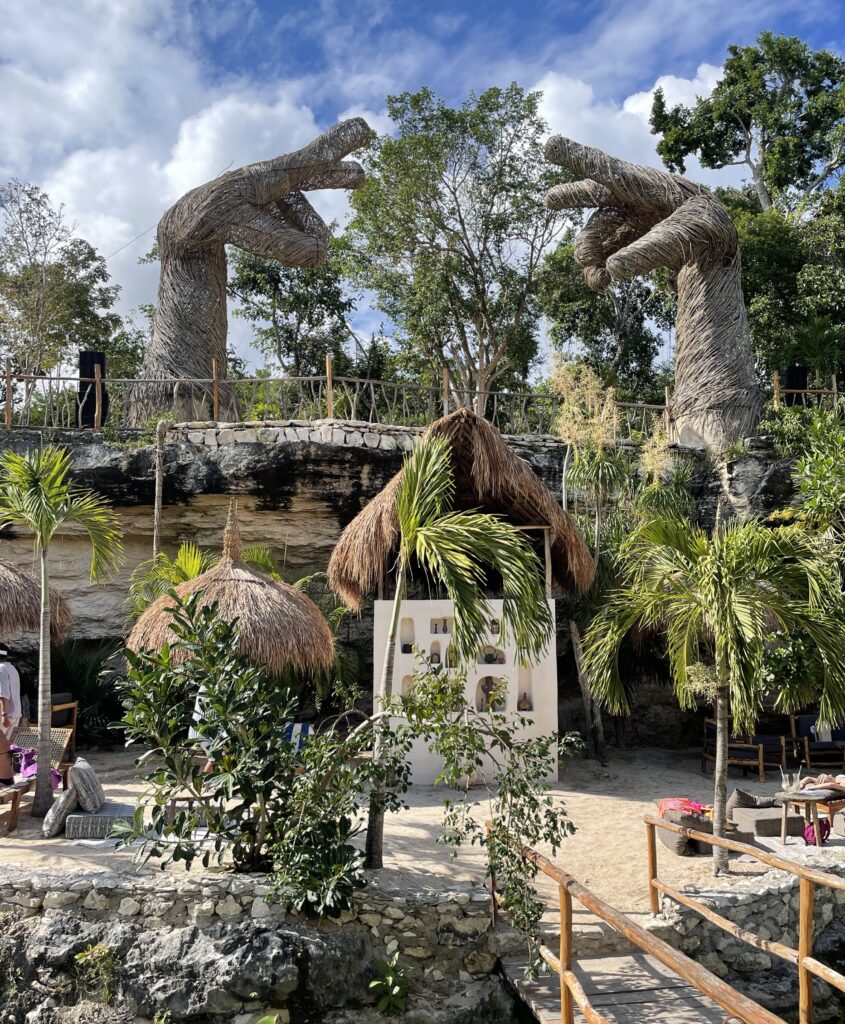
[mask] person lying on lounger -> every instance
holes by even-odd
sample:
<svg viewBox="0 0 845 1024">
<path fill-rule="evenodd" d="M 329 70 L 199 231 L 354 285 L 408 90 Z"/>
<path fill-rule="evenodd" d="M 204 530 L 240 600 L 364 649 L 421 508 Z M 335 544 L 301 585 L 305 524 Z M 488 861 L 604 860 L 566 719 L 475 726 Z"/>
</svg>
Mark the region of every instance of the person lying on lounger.
<svg viewBox="0 0 845 1024">
<path fill-rule="evenodd" d="M 809 776 L 801 779 L 799 788 L 801 791 L 809 789 L 815 789 L 836 790 L 841 791 L 845 800 L 845 773 L 834 776 L 823 772 L 816 776 Z"/>
</svg>

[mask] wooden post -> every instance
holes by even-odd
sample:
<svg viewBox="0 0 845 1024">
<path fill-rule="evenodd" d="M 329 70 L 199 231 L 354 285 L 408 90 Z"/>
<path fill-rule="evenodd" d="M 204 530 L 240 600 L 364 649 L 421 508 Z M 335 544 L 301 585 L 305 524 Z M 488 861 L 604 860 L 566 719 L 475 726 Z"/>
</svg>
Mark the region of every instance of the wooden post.
<svg viewBox="0 0 845 1024">
<path fill-rule="evenodd" d="M 102 370 L 101 366 L 98 362 L 94 367 L 95 383 L 95 399 L 94 428 L 99 430 L 102 426 L 102 412 L 103 408 L 102 397 Z"/>
<path fill-rule="evenodd" d="M 650 909 L 651 913 L 655 915 L 660 912 L 660 903 L 658 891 L 653 884 L 657 877 L 656 828 L 652 825 L 646 822 L 649 901 Z"/>
<path fill-rule="evenodd" d="M 213 401 L 213 419 L 216 424 L 219 420 L 219 383 L 217 361 L 216 357 L 212 357 L 212 379 Z"/>
<path fill-rule="evenodd" d="M 448 367 L 444 366 L 442 369 L 442 392 L 443 416 L 448 415 L 450 410 L 450 372 Z"/>
<path fill-rule="evenodd" d="M 799 996 L 799 1024 L 812 1024 L 813 1011 L 812 974 L 804 965 L 804 958 L 812 956 L 814 916 L 814 882 L 801 876 L 799 883 L 799 941 L 798 948 Z"/>
<path fill-rule="evenodd" d="M 327 413 L 329 420 L 334 418 L 333 386 L 332 369 L 332 360 L 331 355 L 327 353 L 326 358 L 326 383 L 327 405 Z"/>
<path fill-rule="evenodd" d="M 831 379 L 833 402 L 834 407 L 836 407 L 838 400 L 838 392 L 837 377 L 836 373 L 833 373 Z"/>
<path fill-rule="evenodd" d="M 5 363 L 5 423 L 6 429 L 11 429 L 13 421 L 14 391 L 14 386 L 12 374 L 12 359 L 7 357 Z"/>
<path fill-rule="evenodd" d="M 568 891 L 563 885 L 559 885 L 560 925 L 560 943 L 559 947 L 560 973 L 561 1018 L 562 1024 L 573 1024 L 573 1004 L 572 995 L 564 977 L 572 968 L 572 900 Z"/>
<path fill-rule="evenodd" d="M 545 580 L 546 597 L 551 599 L 552 593 L 552 558 L 551 535 L 551 528 L 547 527 L 543 529 L 544 539 Z"/>
<path fill-rule="evenodd" d="M 672 427 L 670 407 L 671 393 L 668 384 L 664 389 L 664 430 L 668 441 L 671 442 L 673 440 L 672 435 Z"/>
<path fill-rule="evenodd" d="M 779 371 L 775 370 L 773 374 L 773 402 L 775 410 L 780 408 L 780 388 Z"/>
<path fill-rule="evenodd" d="M 156 425 L 155 474 L 154 505 L 153 544 L 153 557 L 156 559 L 161 550 L 161 536 L 163 493 L 165 441 L 167 432 L 171 425 L 171 421 L 161 420 Z"/>
</svg>

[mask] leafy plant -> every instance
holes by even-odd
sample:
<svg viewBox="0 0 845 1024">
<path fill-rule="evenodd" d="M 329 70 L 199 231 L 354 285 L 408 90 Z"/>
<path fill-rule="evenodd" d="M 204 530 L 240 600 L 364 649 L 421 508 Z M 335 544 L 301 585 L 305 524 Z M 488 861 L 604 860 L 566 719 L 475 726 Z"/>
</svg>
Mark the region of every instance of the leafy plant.
<svg viewBox="0 0 845 1024">
<path fill-rule="evenodd" d="M 90 990 L 98 990 L 101 1001 L 106 1004 L 111 1003 L 119 973 L 120 963 L 116 952 L 103 943 L 89 945 L 85 950 L 75 955 L 81 984 Z"/>
<path fill-rule="evenodd" d="M 78 740 L 83 744 L 110 746 L 116 739 L 109 726 L 120 713 L 120 703 L 115 686 L 117 675 L 117 659 L 123 647 L 118 641 L 102 641 L 91 643 L 76 639 L 67 639 L 53 645 L 51 649 L 51 673 L 55 688 L 68 690 L 79 703 L 78 726 Z"/>
<path fill-rule="evenodd" d="M 630 705 L 619 674 L 619 650 L 625 636 L 633 629 L 660 631 L 665 634 L 675 691 L 682 707 L 694 707 L 696 693 L 690 677 L 691 666 L 704 662 L 714 667 L 718 685 L 716 691 L 717 751 L 714 786 L 714 835 L 724 835 L 727 775 L 728 705 L 737 731 L 753 729 L 763 692 L 766 643 L 775 627 L 789 633 L 801 628 L 811 639 L 823 669 L 820 687 L 814 679 L 783 680 L 778 702 L 786 710 L 802 706 L 819 696 L 822 721 L 835 723 L 845 718 L 845 639 L 841 626 L 843 599 L 837 554 L 812 534 L 793 525 L 771 529 L 754 522 L 732 523 L 709 536 L 686 520 L 658 516 L 639 525 L 620 553 L 620 581 L 593 622 L 586 636 L 586 659 L 598 696 L 614 713 L 629 713 Z M 714 866 L 717 872 L 726 866 L 727 854 L 714 848 Z"/>
<path fill-rule="evenodd" d="M 397 1015 L 405 1012 L 407 1005 L 407 996 L 410 989 L 410 981 L 407 975 L 411 968 L 400 964 L 398 951 L 387 959 L 379 959 L 375 961 L 374 968 L 376 976 L 370 983 L 369 987 L 378 1000 L 376 1004 L 378 1011 L 386 1015 Z"/>
</svg>

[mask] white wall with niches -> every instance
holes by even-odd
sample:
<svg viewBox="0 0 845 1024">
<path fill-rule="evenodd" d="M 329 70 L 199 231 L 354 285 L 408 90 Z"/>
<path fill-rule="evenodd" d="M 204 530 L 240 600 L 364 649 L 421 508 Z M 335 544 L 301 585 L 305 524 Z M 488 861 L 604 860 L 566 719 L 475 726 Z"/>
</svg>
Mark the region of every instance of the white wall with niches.
<svg viewBox="0 0 845 1024">
<path fill-rule="evenodd" d="M 488 604 L 490 629 L 480 645 L 477 656 L 468 668 L 466 682 L 466 699 L 479 710 L 487 709 L 487 686 L 506 680 L 505 706 L 495 708 L 522 720 L 522 735 L 532 738 L 558 730 L 557 672 L 554 641 L 554 633 L 544 652 L 529 665 L 518 665 L 511 637 L 505 644 L 496 625 L 501 623 L 503 600 L 490 600 Z M 400 695 L 407 694 L 419 665 L 413 648 L 433 663 L 449 667 L 449 647 L 453 633 L 453 609 L 449 600 L 405 600 L 401 606 L 394 664 L 393 693 Z M 393 601 L 376 600 L 374 608 L 374 702 L 377 698 Z M 431 785 L 440 771 L 441 763 L 422 741 L 415 741 L 410 753 L 414 784 Z M 554 601 L 548 601 L 554 622 Z M 556 765 L 551 781 L 558 779 Z"/>
</svg>

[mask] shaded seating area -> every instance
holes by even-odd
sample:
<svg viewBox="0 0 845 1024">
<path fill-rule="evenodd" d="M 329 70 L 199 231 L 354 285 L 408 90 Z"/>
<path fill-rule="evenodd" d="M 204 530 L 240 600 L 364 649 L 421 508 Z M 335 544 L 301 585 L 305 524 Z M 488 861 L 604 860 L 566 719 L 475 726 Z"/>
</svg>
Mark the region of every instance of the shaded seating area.
<svg viewBox="0 0 845 1024">
<path fill-rule="evenodd" d="M 818 726 L 818 715 L 814 714 L 793 715 L 790 719 L 794 751 L 796 759 L 803 762 L 808 770 L 824 768 L 845 770 L 845 725 L 828 731 Z"/>
<path fill-rule="evenodd" d="M 756 771 L 761 782 L 765 782 L 767 771 L 787 768 L 787 752 L 788 748 L 786 736 L 756 734 L 746 738 L 730 737 L 728 749 L 728 765 L 741 768 L 746 776 L 749 771 Z M 716 721 L 708 718 L 704 723 L 704 732 L 701 759 L 701 770 L 706 774 L 708 762 L 715 762 L 716 754 Z"/>
</svg>

